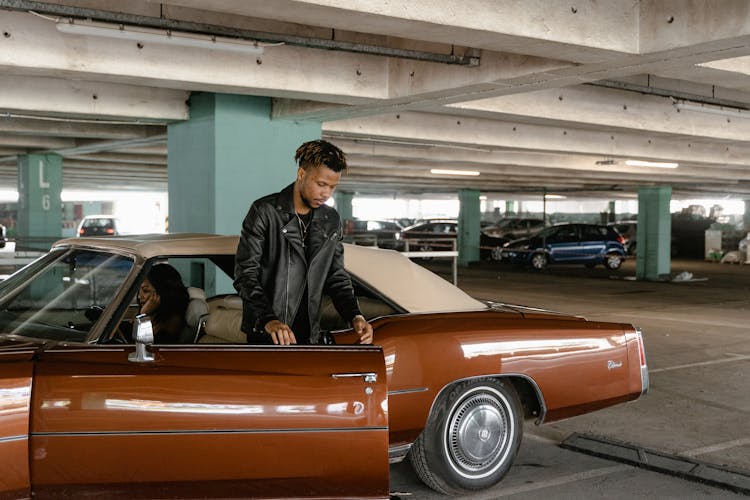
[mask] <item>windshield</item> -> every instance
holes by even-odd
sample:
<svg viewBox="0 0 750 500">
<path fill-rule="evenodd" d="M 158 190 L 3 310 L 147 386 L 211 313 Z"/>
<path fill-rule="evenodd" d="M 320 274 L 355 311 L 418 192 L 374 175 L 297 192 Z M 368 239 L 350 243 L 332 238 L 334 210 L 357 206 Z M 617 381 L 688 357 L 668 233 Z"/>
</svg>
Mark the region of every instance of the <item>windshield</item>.
<svg viewBox="0 0 750 500">
<path fill-rule="evenodd" d="M 33 338 L 81 342 L 85 340 L 104 309 L 111 303 L 133 266 L 133 260 L 119 255 L 88 250 L 68 250 L 55 250 L 45 258 L 30 265 L 13 275 L 0 286 L 0 333 L 10 333 Z"/>
</svg>

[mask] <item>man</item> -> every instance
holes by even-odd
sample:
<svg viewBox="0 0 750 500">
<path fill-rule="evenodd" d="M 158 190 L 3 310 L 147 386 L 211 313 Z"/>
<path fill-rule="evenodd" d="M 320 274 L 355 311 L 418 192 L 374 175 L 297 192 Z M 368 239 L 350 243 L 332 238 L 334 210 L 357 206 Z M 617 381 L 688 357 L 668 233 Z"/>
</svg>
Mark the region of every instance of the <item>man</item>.
<svg viewBox="0 0 750 500">
<path fill-rule="evenodd" d="M 296 150 L 295 159 L 298 165 L 296 181 L 279 192 L 259 199 L 252 204 L 244 221 L 236 256 L 234 285 L 243 300 L 242 329 L 253 344 L 260 334 L 275 344 L 316 344 L 320 342 L 319 312 L 323 292 L 330 296 L 338 313 L 351 324 L 363 343 L 372 343 L 373 329 L 361 314 L 348 273 L 344 270 L 341 222 L 337 211 L 325 204 L 339 183 L 342 172 L 347 168 L 345 154 L 334 145 L 322 140 L 305 142 Z"/>
</svg>

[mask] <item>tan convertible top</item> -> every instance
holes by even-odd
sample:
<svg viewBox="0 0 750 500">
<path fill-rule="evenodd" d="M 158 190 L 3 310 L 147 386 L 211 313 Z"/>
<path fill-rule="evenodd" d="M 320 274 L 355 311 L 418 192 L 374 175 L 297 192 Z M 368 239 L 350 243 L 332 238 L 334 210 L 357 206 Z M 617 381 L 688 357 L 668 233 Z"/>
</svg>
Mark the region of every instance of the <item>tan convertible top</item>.
<svg viewBox="0 0 750 500">
<path fill-rule="evenodd" d="M 350 273 L 371 286 L 408 311 L 414 313 L 487 309 L 486 304 L 474 299 L 453 285 L 394 251 L 345 244 L 345 266 Z M 99 238 L 71 238 L 57 242 L 55 246 L 67 245 L 88 247 L 130 253 L 147 259 L 160 256 L 219 255 L 235 255 L 239 236 L 227 236 L 193 233 L 179 233 Z"/>
</svg>

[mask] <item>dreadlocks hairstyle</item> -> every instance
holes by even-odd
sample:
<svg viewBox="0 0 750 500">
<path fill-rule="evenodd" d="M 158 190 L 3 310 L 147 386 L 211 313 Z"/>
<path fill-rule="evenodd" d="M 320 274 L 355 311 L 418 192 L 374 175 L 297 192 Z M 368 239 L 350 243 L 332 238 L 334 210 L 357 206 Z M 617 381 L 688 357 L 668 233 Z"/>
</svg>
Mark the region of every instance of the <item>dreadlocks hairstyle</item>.
<svg viewBox="0 0 750 500">
<path fill-rule="evenodd" d="M 324 140 L 316 140 L 303 143 L 296 151 L 294 159 L 298 164 L 298 166 L 306 170 L 308 167 L 313 166 L 323 165 L 335 172 L 345 171 L 347 168 L 346 157 L 342 150 L 330 143 Z"/>
</svg>

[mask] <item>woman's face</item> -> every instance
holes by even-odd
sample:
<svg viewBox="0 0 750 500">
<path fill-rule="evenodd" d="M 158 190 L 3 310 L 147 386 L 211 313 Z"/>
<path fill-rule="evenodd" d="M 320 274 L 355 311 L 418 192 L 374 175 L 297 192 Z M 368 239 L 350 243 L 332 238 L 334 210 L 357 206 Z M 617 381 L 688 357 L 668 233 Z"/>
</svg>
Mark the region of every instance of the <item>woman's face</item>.
<svg viewBox="0 0 750 500">
<path fill-rule="evenodd" d="M 158 308 L 160 304 L 160 297 L 151 283 L 148 279 L 145 279 L 139 289 L 137 299 L 140 306 L 140 313 L 143 314 L 152 315 Z"/>
</svg>

